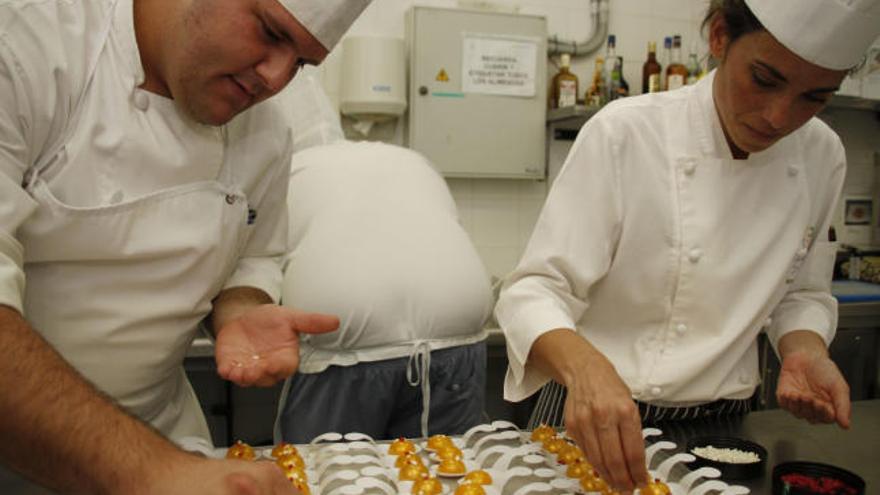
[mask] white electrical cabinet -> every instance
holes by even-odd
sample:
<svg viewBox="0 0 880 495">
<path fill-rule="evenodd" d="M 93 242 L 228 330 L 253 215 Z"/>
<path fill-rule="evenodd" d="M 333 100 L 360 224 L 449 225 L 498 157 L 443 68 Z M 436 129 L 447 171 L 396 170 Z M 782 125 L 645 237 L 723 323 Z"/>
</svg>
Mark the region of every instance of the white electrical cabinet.
<svg viewBox="0 0 880 495">
<path fill-rule="evenodd" d="M 546 172 L 545 157 L 547 84 L 546 19 L 538 16 L 415 6 L 407 13 L 406 31 L 409 57 L 409 80 L 408 147 L 425 154 L 446 177 L 471 177 L 544 179 Z"/>
</svg>

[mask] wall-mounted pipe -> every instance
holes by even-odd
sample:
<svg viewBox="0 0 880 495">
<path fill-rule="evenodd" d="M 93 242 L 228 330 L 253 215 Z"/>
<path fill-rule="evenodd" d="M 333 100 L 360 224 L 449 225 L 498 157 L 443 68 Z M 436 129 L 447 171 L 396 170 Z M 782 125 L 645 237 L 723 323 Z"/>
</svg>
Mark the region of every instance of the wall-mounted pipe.
<svg viewBox="0 0 880 495">
<path fill-rule="evenodd" d="M 552 56 L 563 53 L 568 53 L 573 57 L 579 57 L 588 55 L 599 49 L 605 43 L 608 32 L 609 6 L 610 0 L 590 0 L 591 4 L 590 10 L 591 34 L 590 38 L 583 41 L 560 40 L 556 34 L 548 38 L 548 55 Z"/>
</svg>

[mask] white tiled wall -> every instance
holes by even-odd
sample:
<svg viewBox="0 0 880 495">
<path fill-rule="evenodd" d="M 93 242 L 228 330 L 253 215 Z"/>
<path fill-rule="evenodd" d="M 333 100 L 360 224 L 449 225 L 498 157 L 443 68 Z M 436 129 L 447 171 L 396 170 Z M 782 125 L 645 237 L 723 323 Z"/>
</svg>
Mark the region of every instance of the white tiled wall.
<svg viewBox="0 0 880 495">
<path fill-rule="evenodd" d="M 546 196 L 547 184 L 542 182 L 477 179 L 449 179 L 448 183 L 459 207 L 462 221 L 482 256 L 486 267 L 493 276 L 502 277 L 514 267 L 528 239 Z M 634 94 L 641 90 L 641 67 L 646 57 L 647 41 L 657 41 L 660 46 L 665 35 L 679 34 L 683 36 L 683 54 L 684 58 L 693 44 L 697 44 L 697 52 L 702 58 L 707 48 L 698 31 L 709 0 L 610 0 L 609 33 L 617 34 L 617 53 L 625 58 L 624 74 Z M 413 5 L 449 7 L 481 5 L 499 10 L 543 15 L 547 17 L 549 31 L 562 39 L 581 41 L 589 39 L 589 0 L 375 0 L 351 29 L 350 34 L 404 37 L 404 14 Z M 833 110 L 822 115 L 842 136 L 850 154 L 850 175 L 846 183 L 848 191 L 862 191 L 874 183 L 872 153 L 879 148 L 880 125 L 871 113 L 847 110 Z M 335 50 L 323 65 L 323 82 L 332 101 L 338 101 L 341 72 L 341 55 Z M 583 92 L 591 79 L 595 55 L 575 59 L 572 70 L 580 77 Z M 402 145 L 401 126 L 392 124 L 372 131 L 383 140 Z"/>
</svg>

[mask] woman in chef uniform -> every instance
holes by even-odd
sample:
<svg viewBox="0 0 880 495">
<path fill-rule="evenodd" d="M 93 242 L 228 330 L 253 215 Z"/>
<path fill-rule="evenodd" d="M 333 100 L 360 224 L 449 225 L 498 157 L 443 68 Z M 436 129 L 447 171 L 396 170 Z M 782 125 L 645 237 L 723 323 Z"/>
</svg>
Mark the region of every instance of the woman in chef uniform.
<svg viewBox="0 0 880 495">
<path fill-rule="evenodd" d="M 505 386 L 506 400 L 523 401 L 551 379 L 565 386 L 564 425 L 603 477 L 619 489 L 631 489 L 647 479 L 640 421 L 701 417 L 744 410 L 760 381 L 756 338 L 763 330 L 783 362 L 776 395 L 781 406 L 805 420 L 849 425 L 848 387 L 826 350 L 835 333 L 838 312 L 829 287 L 836 247 L 826 237 L 844 178 L 846 160 L 840 139 L 816 117 L 880 32 L 880 0 L 844 1 L 725 0 L 712 2 L 706 22 L 711 52 L 720 65 L 695 85 L 676 91 L 615 101 L 584 125 L 546 202 L 524 256 L 506 283 L 495 312 L 507 338 L 510 365 Z"/>
<path fill-rule="evenodd" d="M 200 322 L 207 320 L 217 337 L 216 360 L 221 375 L 241 385 L 268 385 L 288 376 L 297 368 L 297 332 L 330 331 L 339 323 L 334 317 L 301 313 L 272 304 L 280 295 L 280 260 L 286 244 L 286 182 L 290 153 L 288 134 L 275 102 L 261 103 L 281 89 L 303 63 L 320 63 L 368 1 L 262 0 L 160 2 L 88 1 L 5 2 L 0 8 L 0 303 L 0 428 L 3 440 L 0 459 L 25 475 L 67 493 L 176 493 L 175 483 L 216 492 L 238 486 L 215 475 L 226 468 L 185 456 L 116 408 L 87 384 L 83 377 L 127 411 L 174 440 L 189 436 L 210 438 L 201 409 L 182 369 L 183 358 Z M 261 480 L 284 479 L 261 469 Z"/>
</svg>

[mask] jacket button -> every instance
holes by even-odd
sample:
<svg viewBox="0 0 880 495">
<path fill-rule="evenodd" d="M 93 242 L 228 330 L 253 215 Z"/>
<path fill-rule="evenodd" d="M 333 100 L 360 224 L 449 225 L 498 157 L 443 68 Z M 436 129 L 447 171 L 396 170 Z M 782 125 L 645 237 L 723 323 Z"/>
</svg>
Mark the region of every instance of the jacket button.
<svg viewBox="0 0 880 495">
<path fill-rule="evenodd" d="M 149 97 L 144 90 L 136 89 L 133 98 L 135 107 L 141 111 L 146 111 L 149 107 Z"/>
<path fill-rule="evenodd" d="M 653 396 L 658 396 L 662 393 L 662 389 L 659 387 L 656 386 L 652 387 L 650 391 Z"/>
<path fill-rule="evenodd" d="M 683 324 L 678 324 L 675 328 L 678 333 L 681 334 L 685 333 L 688 329 L 687 325 Z"/>
<path fill-rule="evenodd" d="M 700 249 L 696 248 L 692 248 L 688 253 L 688 257 L 689 261 L 693 263 L 697 263 L 701 258 L 703 253 Z"/>
<path fill-rule="evenodd" d="M 787 169 L 787 172 L 790 177 L 794 177 L 798 175 L 799 171 L 796 165 L 789 165 Z"/>
<path fill-rule="evenodd" d="M 796 254 L 798 258 L 804 258 L 808 254 L 808 250 L 806 247 L 803 247 L 799 248 Z"/>
<path fill-rule="evenodd" d="M 689 176 L 693 175 L 697 166 L 696 161 L 692 159 L 683 159 L 682 162 L 682 168 L 684 173 Z"/>
<path fill-rule="evenodd" d="M 745 374 L 741 374 L 739 377 L 739 379 L 740 383 L 745 384 L 746 384 L 750 383 L 751 379 L 749 376 Z"/>
<path fill-rule="evenodd" d="M 765 319 L 764 324 L 764 328 L 768 328 L 771 326 L 772 322 L 772 318 L 769 317 Z"/>
</svg>

